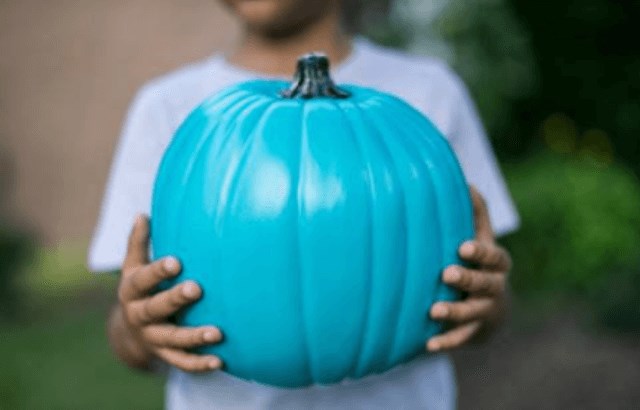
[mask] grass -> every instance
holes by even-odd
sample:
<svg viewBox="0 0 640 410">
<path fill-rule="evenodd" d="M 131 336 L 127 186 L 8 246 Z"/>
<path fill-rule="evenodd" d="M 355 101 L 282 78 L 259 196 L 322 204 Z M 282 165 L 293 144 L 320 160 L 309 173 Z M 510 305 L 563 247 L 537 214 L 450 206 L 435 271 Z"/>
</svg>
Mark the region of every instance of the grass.
<svg viewBox="0 0 640 410">
<path fill-rule="evenodd" d="M 75 252 L 49 251 L 41 252 L 23 278 L 23 295 L 26 302 L 19 317 L 9 323 L 0 323 L 0 409 L 157 409 L 163 407 L 163 389 L 164 381 L 161 377 L 144 374 L 130 370 L 116 361 L 109 349 L 105 333 L 105 319 L 115 291 L 116 278 L 107 275 L 97 276 L 87 273 Z"/>
<path fill-rule="evenodd" d="M 2 329 L 3 336 L 0 345 L 2 368 L 0 375 L 0 408 L 15 409 L 120 409 L 124 408 L 147 409 L 162 408 L 163 382 L 160 378 L 133 372 L 116 362 L 107 345 L 104 330 L 105 309 L 82 307 L 79 312 L 35 324 L 10 326 Z"/>
</svg>

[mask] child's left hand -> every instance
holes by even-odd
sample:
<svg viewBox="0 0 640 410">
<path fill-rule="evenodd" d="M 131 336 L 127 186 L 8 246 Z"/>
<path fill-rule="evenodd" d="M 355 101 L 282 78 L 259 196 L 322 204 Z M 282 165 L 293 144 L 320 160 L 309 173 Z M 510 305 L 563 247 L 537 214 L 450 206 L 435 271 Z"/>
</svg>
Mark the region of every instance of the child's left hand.
<svg viewBox="0 0 640 410">
<path fill-rule="evenodd" d="M 475 188 L 470 187 L 473 205 L 476 233 L 475 240 L 464 242 L 459 249 L 460 257 L 475 268 L 470 268 L 454 265 L 447 267 L 442 274 L 444 282 L 467 293 L 467 298 L 458 302 L 437 302 L 432 306 L 430 314 L 433 319 L 447 321 L 454 325 L 450 330 L 427 341 L 427 349 L 432 352 L 456 348 L 472 340 L 488 334 L 501 322 L 506 313 L 507 287 L 507 275 L 512 266 L 510 255 L 505 249 L 497 244 L 490 223 L 488 212 L 484 200 Z"/>
</svg>

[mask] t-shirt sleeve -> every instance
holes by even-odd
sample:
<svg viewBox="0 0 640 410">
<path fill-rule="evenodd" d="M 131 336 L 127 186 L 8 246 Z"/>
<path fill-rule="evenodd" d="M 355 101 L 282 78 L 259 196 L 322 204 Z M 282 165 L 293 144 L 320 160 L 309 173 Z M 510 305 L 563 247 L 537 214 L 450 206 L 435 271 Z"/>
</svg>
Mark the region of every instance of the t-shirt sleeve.
<svg viewBox="0 0 640 410">
<path fill-rule="evenodd" d="M 120 268 L 126 252 L 127 240 L 135 218 L 140 213 L 149 214 L 151 205 L 151 194 L 156 172 L 165 147 L 160 141 L 168 141 L 170 130 L 166 116 L 163 111 L 162 101 L 146 86 L 135 97 L 129 109 L 114 155 L 96 228 L 89 248 L 87 264 L 90 270 L 94 272 L 114 271 Z"/>
<path fill-rule="evenodd" d="M 450 83 L 453 89 L 452 102 L 453 115 L 448 138 L 459 160 L 469 184 L 474 185 L 483 196 L 487 204 L 492 226 L 496 235 L 504 235 L 517 229 L 519 225 L 519 217 L 514 205 L 495 157 L 494 153 L 476 109 L 466 87 L 458 77 L 452 74 L 450 78 Z"/>
</svg>

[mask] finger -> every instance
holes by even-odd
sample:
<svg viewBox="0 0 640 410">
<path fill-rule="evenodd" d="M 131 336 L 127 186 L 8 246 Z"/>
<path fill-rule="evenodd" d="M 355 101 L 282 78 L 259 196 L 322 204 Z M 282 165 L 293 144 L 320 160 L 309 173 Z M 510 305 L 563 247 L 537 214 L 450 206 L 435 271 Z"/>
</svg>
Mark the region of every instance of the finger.
<svg viewBox="0 0 640 410">
<path fill-rule="evenodd" d="M 131 323 L 141 325 L 157 322 L 164 321 L 170 316 L 174 314 L 184 307 L 192 303 L 200 298 L 202 292 L 199 286 L 193 281 L 185 281 L 185 282 L 170 289 L 159 293 L 151 297 L 141 299 L 130 303 L 128 309 L 128 317 Z"/>
<path fill-rule="evenodd" d="M 506 276 L 501 273 L 486 272 L 465 268 L 461 266 L 453 265 L 445 269 L 443 273 L 443 281 L 448 284 L 458 289 L 472 294 L 495 295 L 503 295 L 506 285 Z"/>
<path fill-rule="evenodd" d="M 427 350 L 434 352 L 451 349 L 459 347 L 470 340 L 475 334 L 477 334 L 481 327 L 481 323 L 479 321 L 475 321 L 457 327 L 441 335 L 432 337 L 427 343 Z"/>
<path fill-rule="evenodd" d="M 502 247 L 492 242 L 485 242 L 476 240 L 464 242 L 459 249 L 459 253 L 461 258 L 469 262 L 477 264 L 486 269 L 497 271 L 508 272 L 511 268 L 511 259 L 508 252 Z"/>
<path fill-rule="evenodd" d="M 148 218 L 144 215 L 138 215 L 135 220 L 133 227 L 128 240 L 127 252 L 122 269 L 123 273 L 132 268 L 147 264 L 148 262 L 149 230 L 149 225 Z"/>
<path fill-rule="evenodd" d="M 482 240 L 493 241 L 495 236 L 491 225 L 490 218 L 485 200 L 479 192 L 474 186 L 469 186 L 472 201 L 474 216 L 474 221 L 476 232 L 476 238 Z"/>
<path fill-rule="evenodd" d="M 160 348 L 155 350 L 155 353 L 162 359 L 168 363 L 184 371 L 191 372 L 202 372 L 220 369 L 222 366 L 222 362 L 218 357 L 211 355 L 199 355 L 185 352 L 181 350 L 168 348 Z"/>
<path fill-rule="evenodd" d="M 467 322 L 478 319 L 484 319 L 491 316 L 495 308 L 495 302 L 493 298 L 470 298 L 460 302 L 438 302 L 433 305 L 430 311 L 431 317 L 435 320 L 443 320 L 460 323 Z"/>
<path fill-rule="evenodd" d="M 174 325 L 160 324 L 145 326 L 142 331 L 142 337 L 149 343 L 159 347 L 165 347 L 183 349 L 187 349 L 194 348 L 199 346 L 217 343 L 222 340 L 222 334 L 218 328 L 210 326 L 206 326 L 195 328 L 178 327 Z"/>
<path fill-rule="evenodd" d="M 130 301 L 146 297 L 152 291 L 163 281 L 177 275 L 180 271 L 180 264 L 178 260 L 172 257 L 166 257 L 143 267 L 131 271 L 127 276 L 123 277 L 119 292 L 121 301 Z"/>
</svg>

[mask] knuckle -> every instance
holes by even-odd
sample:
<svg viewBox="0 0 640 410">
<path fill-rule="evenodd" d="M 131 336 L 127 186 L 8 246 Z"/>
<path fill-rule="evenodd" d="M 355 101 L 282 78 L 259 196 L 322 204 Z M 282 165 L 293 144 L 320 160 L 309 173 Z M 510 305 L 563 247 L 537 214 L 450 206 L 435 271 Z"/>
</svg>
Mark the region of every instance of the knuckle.
<svg viewBox="0 0 640 410">
<path fill-rule="evenodd" d="M 485 259 L 487 257 L 488 249 L 486 244 L 482 242 L 478 242 L 477 245 L 476 250 L 476 254 L 477 258 L 481 259 Z"/>
<path fill-rule="evenodd" d="M 450 305 L 449 310 L 450 308 L 450 316 L 452 320 L 463 320 L 465 315 L 465 307 L 466 305 L 458 303 L 459 304 L 454 304 Z"/>
<path fill-rule="evenodd" d="M 505 253 L 503 249 L 499 247 L 494 245 L 491 250 L 491 262 L 496 266 L 504 266 L 506 262 Z"/>
<path fill-rule="evenodd" d="M 502 275 L 495 281 L 494 288 L 494 293 L 498 295 L 501 295 L 505 293 L 507 285 L 506 284 L 506 278 Z"/>
<path fill-rule="evenodd" d="M 137 319 L 139 323 L 149 323 L 153 322 L 153 302 L 152 304 L 153 299 L 146 299 L 148 300 L 141 301 L 136 310 Z"/>
<path fill-rule="evenodd" d="M 499 255 L 494 246 L 488 245 L 487 248 L 485 258 L 485 263 L 489 265 L 494 266 L 499 262 L 500 255 Z"/>
<path fill-rule="evenodd" d="M 161 260 L 154 262 L 152 266 L 153 266 L 152 272 L 154 276 L 157 280 L 163 280 L 168 278 L 169 277 L 169 273 L 167 269 L 165 268 L 162 260 Z"/>
<path fill-rule="evenodd" d="M 135 272 L 135 271 L 137 268 L 137 266 L 124 266 L 121 268 L 122 276 L 124 277 L 128 276 Z"/>
<path fill-rule="evenodd" d="M 198 358 L 198 365 L 199 369 L 198 370 L 203 372 L 206 371 L 211 370 L 210 364 L 211 360 L 210 357 L 201 357 L 203 358 Z"/>
<path fill-rule="evenodd" d="M 140 334 L 143 340 L 151 344 L 155 344 L 157 342 L 157 338 L 158 334 L 157 330 L 152 328 L 148 326 L 146 326 L 141 329 Z"/>
<path fill-rule="evenodd" d="M 456 339 L 455 335 L 449 335 L 443 339 L 441 343 L 444 349 L 451 349 L 457 347 Z"/>
<path fill-rule="evenodd" d="M 459 306 L 459 308 L 458 321 L 465 321 L 469 320 L 473 318 L 475 314 L 475 310 L 472 304 L 470 303 L 465 303 Z"/>
<path fill-rule="evenodd" d="M 475 290 L 480 293 L 490 293 L 492 289 L 492 283 L 490 278 L 488 277 L 482 277 L 479 275 L 477 275 L 476 283 L 475 286 Z"/>
<path fill-rule="evenodd" d="M 466 289 L 468 289 L 473 284 L 473 280 L 472 275 L 470 271 L 465 269 L 461 269 L 459 270 L 460 274 L 460 278 L 459 281 L 460 285 Z"/>
<path fill-rule="evenodd" d="M 169 306 L 173 309 L 177 309 L 181 307 L 186 304 L 187 300 L 183 293 L 183 287 L 179 286 L 181 287 L 176 287 L 171 290 L 168 296 L 167 301 Z"/>
<path fill-rule="evenodd" d="M 459 347 L 460 343 L 460 339 L 458 335 L 452 335 L 447 342 L 447 348 L 449 349 L 453 349 Z"/>
<path fill-rule="evenodd" d="M 200 364 L 198 360 L 196 358 L 192 357 L 188 357 L 184 358 L 184 366 L 190 371 L 196 371 L 200 370 Z"/>
<path fill-rule="evenodd" d="M 126 296 L 126 289 L 125 289 L 123 284 L 121 284 L 118 286 L 117 293 L 117 297 L 118 301 L 121 306 L 125 306 L 126 304 L 127 299 Z"/>
<path fill-rule="evenodd" d="M 128 305 L 123 309 L 123 313 L 124 317 L 128 324 L 135 326 L 138 326 L 139 324 L 137 316 L 134 312 L 134 309 L 129 305 Z"/>
<path fill-rule="evenodd" d="M 177 347 L 184 348 L 188 348 L 193 346 L 194 344 L 195 337 L 191 334 L 192 332 L 188 330 L 184 329 L 176 329 L 174 335 L 173 342 Z"/>
<path fill-rule="evenodd" d="M 172 328 L 172 329 L 168 331 L 165 343 L 169 345 L 178 346 L 180 345 L 181 337 L 180 332 L 178 328 Z"/>
<path fill-rule="evenodd" d="M 205 330 L 198 330 L 200 331 L 195 331 L 191 333 L 190 338 L 190 343 L 193 345 L 198 345 L 203 343 Z"/>
<path fill-rule="evenodd" d="M 146 270 L 140 269 L 134 272 L 128 279 L 126 286 L 131 292 L 138 295 L 142 294 L 143 290 L 142 286 L 141 286 L 140 282 L 146 274 Z"/>
<path fill-rule="evenodd" d="M 122 305 L 126 304 L 129 300 L 131 294 L 134 287 L 132 277 L 134 277 L 130 274 L 122 277 L 118 286 L 117 293 L 118 300 Z"/>
<path fill-rule="evenodd" d="M 495 306 L 494 299 L 488 299 L 478 304 L 476 311 L 476 318 L 483 316 L 489 315 L 495 308 Z"/>
</svg>

